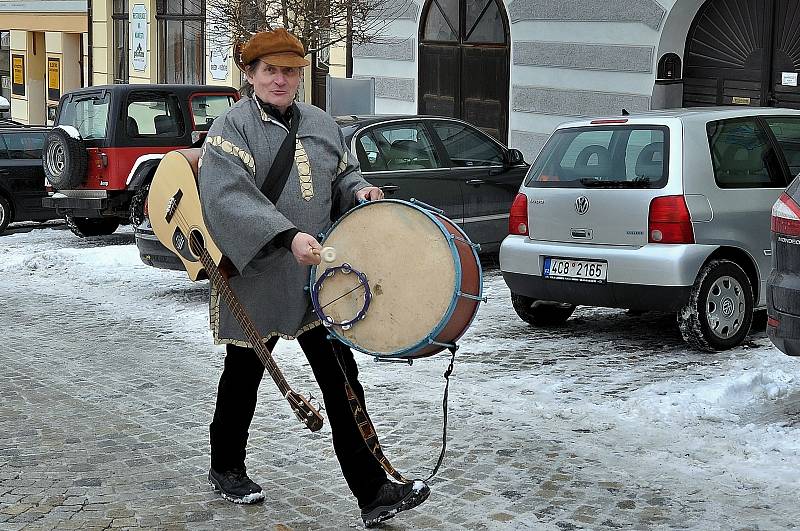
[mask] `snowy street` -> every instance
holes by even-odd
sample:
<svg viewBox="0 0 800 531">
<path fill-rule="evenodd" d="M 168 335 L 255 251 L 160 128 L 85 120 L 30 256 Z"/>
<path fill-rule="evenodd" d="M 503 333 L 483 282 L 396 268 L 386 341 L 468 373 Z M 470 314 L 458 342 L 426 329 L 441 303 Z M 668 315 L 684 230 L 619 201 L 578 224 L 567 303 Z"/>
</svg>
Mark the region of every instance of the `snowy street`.
<svg viewBox="0 0 800 531">
<path fill-rule="evenodd" d="M 487 265 L 484 290 L 489 299 L 461 344 L 451 379 L 447 455 L 426 503 L 383 524 L 385 529 L 786 529 L 800 526 L 800 358 L 787 357 L 774 348 L 761 330 L 752 333 L 743 346 L 717 355 L 689 351 L 680 338 L 673 314 L 631 315 L 622 310 L 579 308 L 564 328 L 535 330 L 515 316 L 499 269 Z M 248 472 L 267 492 L 264 504 L 242 507 L 221 500 L 207 484 L 208 433 L 224 349 L 212 344 L 207 315 L 207 282 L 193 284 L 183 272 L 158 270 L 141 264 L 129 226 L 108 237 L 78 239 L 61 224 L 13 226 L 0 240 L 0 529 L 341 529 L 362 527 L 358 508 L 338 470 L 327 425 L 315 434 L 302 428 L 268 376 L 262 383 L 248 448 Z M 380 363 L 356 353 L 371 415 L 388 458 L 407 477 L 427 477 L 441 446 L 445 353 L 407 365 Z M 280 340 L 273 355 L 296 391 L 320 396 L 298 344 Z"/>
</svg>

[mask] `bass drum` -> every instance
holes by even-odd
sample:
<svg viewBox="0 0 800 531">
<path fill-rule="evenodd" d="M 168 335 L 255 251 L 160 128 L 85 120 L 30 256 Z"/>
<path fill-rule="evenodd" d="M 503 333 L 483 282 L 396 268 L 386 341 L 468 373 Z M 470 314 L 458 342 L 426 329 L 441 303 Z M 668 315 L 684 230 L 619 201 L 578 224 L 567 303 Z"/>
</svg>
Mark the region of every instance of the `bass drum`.
<svg viewBox="0 0 800 531">
<path fill-rule="evenodd" d="M 476 247 L 458 226 L 435 209 L 414 201 L 383 200 L 360 204 L 342 217 L 324 237 L 321 245 L 335 249 L 335 258 L 312 268 L 310 287 L 315 310 L 334 336 L 354 349 L 381 358 L 410 359 L 432 355 L 455 345 L 474 319 L 482 296 L 482 273 Z"/>
</svg>

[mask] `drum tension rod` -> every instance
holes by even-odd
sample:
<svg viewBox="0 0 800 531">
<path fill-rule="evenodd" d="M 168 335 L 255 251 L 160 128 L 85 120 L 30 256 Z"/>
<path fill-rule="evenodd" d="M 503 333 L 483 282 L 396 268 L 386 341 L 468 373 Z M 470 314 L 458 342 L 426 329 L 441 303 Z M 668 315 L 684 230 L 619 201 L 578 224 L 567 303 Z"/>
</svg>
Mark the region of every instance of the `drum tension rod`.
<svg viewBox="0 0 800 531">
<path fill-rule="evenodd" d="M 386 357 L 374 356 L 374 361 L 376 362 L 399 363 L 408 364 L 409 366 L 413 365 L 413 358 L 390 358 Z"/>
<path fill-rule="evenodd" d="M 458 348 L 456 344 L 452 343 L 444 343 L 429 339 L 427 343 L 443 347 L 451 350 L 454 351 Z"/>
<path fill-rule="evenodd" d="M 485 303 L 488 301 L 488 297 L 484 296 L 468 294 L 469 293 L 464 293 L 458 290 L 457 295 L 457 296 L 477 301 Z"/>
<path fill-rule="evenodd" d="M 474 243 L 464 238 L 459 237 L 452 235 L 451 236 L 452 239 L 463 243 L 468 245 L 475 249 L 476 251 L 480 251 L 481 247 L 481 245 L 477 243 Z"/>
</svg>

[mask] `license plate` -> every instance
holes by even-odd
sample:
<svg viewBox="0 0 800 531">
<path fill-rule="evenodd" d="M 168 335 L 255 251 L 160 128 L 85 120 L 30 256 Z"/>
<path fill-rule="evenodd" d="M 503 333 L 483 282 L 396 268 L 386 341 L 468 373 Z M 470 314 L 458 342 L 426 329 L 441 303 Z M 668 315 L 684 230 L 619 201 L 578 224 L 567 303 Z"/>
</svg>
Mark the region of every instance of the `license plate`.
<svg viewBox="0 0 800 531">
<path fill-rule="evenodd" d="M 606 282 L 607 276 L 608 266 L 607 262 L 601 261 L 592 261 L 555 257 L 545 257 L 543 275 L 545 278 L 589 282 L 602 283 Z"/>
</svg>

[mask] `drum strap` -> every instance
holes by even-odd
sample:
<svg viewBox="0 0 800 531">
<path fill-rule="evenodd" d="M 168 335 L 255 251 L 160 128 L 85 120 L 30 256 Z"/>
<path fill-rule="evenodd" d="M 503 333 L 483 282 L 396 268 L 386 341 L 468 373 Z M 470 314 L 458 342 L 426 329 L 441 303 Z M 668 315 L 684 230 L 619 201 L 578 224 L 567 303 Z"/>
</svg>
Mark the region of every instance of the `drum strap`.
<svg viewBox="0 0 800 531">
<path fill-rule="evenodd" d="M 366 445 L 377 461 L 388 474 L 400 483 L 409 483 L 410 481 L 394 468 L 384 454 L 380 445 L 374 425 L 350 385 L 345 369 L 337 351 L 336 358 L 345 381 L 345 388 L 349 404 L 355 421 Z M 433 478 L 438 471 L 443 461 L 446 450 L 447 438 L 447 407 L 449 388 L 449 378 L 453 370 L 454 360 L 457 347 L 449 349 L 451 353 L 451 360 L 443 375 L 446 381 L 442 404 L 443 410 L 443 423 L 442 448 L 436 464 L 432 472 L 424 481 L 426 482 Z"/>
</svg>

